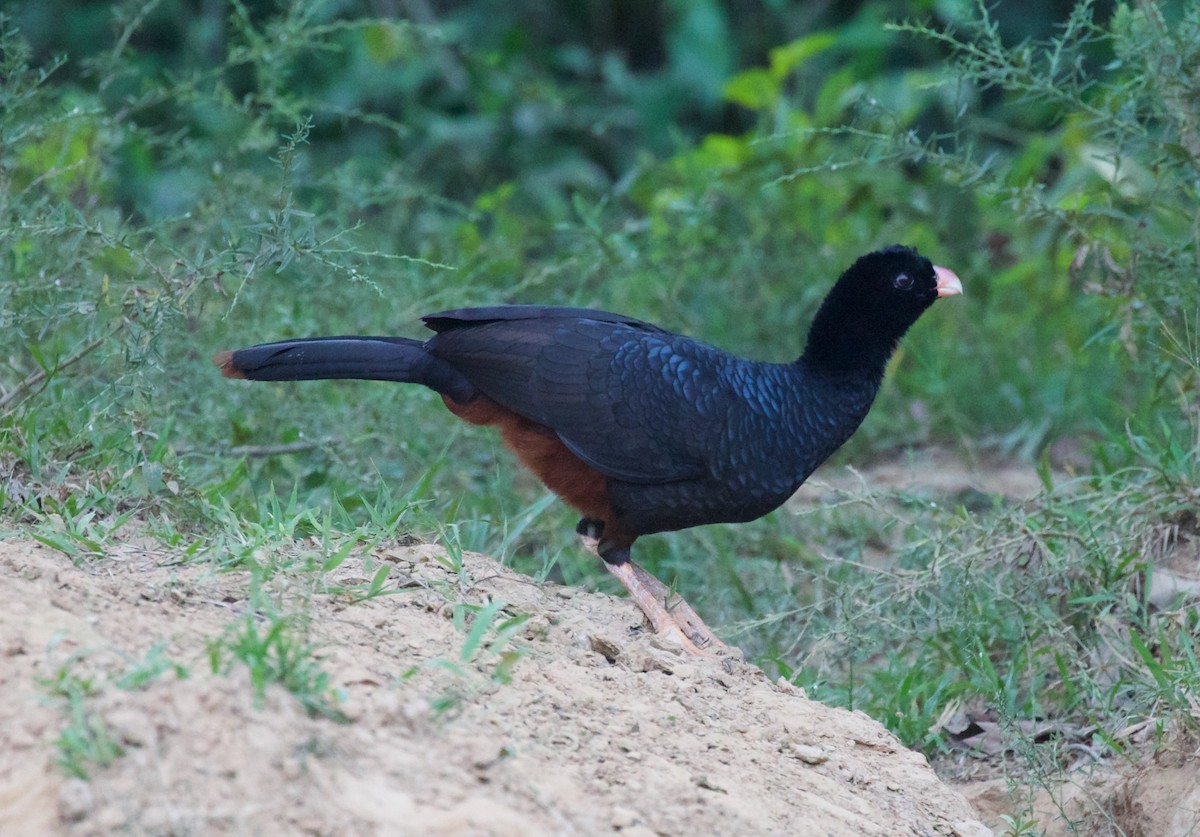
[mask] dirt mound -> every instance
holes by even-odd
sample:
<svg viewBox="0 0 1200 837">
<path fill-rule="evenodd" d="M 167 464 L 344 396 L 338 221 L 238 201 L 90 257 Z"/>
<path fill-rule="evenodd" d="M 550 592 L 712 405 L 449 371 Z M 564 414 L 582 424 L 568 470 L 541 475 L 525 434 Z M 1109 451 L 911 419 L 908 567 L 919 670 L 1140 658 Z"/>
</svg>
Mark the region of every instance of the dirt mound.
<svg viewBox="0 0 1200 837">
<path fill-rule="evenodd" d="M 348 560 L 332 573 L 281 573 L 271 582 L 273 599 L 300 603 L 289 625 L 305 617 L 320 669 L 342 693 L 345 722 L 308 714 L 284 688 L 270 685 L 256 708 L 249 666 L 235 662 L 213 675 L 209 653 L 247 618 L 248 579 L 144 545 L 129 546 L 81 568 L 34 542 L 0 541 L 0 682 L 7 700 L 0 704 L 0 833 L 257 833 L 509 835 L 621 833 L 629 837 L 685 834 L 986 835 L 962 797 L 939 782 L 926 762 L 868 717 L 816 704 L 788 684 L 770 683 L 754 666 L 682 658 L 645 637 L 632 604 L 597 594 L 534 583 L 481 556 L 466 555 L 458 568 L 433 546 L 395 547 Z M 382 562 L 390 563 L 392 594 L 358 601 L 338 589 L 366 585 Z M 79 750 L 92 754 L 87 780 L 67 777 L 55 759 Z"/>
</svg>

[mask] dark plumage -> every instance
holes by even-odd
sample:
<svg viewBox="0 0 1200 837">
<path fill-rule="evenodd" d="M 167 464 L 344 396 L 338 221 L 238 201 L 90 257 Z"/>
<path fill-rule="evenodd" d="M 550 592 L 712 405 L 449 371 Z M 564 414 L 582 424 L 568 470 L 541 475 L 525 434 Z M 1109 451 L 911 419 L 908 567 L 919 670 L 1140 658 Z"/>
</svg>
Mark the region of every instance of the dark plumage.
<svg viewBox="0 0 1200 837">
<path fill-rule="evenodd" d="M 804 352 L 794 363 L 753 362 L 636 319 L 596 310 L 518 305 L 450 310 L 422 318 L 436 334 L 423 342 L 408 338 L 342 337 L 287 341 L 218 354 L 214 359 L 226 376 L 265 380 L 352 378 L 418 383 L 438 391 L 452 412 L 471 423 L 498 425 L 507 444 L 549 487 L 584 514 L 578 529 L 627 587 L 660 633 L 668 632 L 690 649 L 718 642 L 688 608 L 685 616 L 663 610 L 666 588 L 629 561 L 631 544 L 641 535 L 711 523 L 749 521 L 777 508 L 862 422 L 878 390 L 888 360 L 904 333 L 938 297 L 962 292 L 959 279 L 909 248 L 894 246 L 861 257 L 839 278 L 815 315 Z"/>
</svg>

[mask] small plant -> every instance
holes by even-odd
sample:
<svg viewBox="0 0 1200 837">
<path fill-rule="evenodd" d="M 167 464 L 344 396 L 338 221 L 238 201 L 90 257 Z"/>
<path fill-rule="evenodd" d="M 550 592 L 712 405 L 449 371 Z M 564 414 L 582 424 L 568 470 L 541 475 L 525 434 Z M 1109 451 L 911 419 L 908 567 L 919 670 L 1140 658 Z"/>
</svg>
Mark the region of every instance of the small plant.
<svg viewBox="0 0 1200 837">
<path fill-rule="evenodd" d="M 145 688 L 164 674 L 171 673 L 178 680 L 187 680 L 191 673 L 187 667 L 168 658 L 165 653 L 166 643 L 160 642 L 152 646 L 143 660 L 131 660 L 132 665 L 122 674 L 114 680 L 114 685 L 124 690 L 139 690 Z"/>
<path fill-rule="evenodd" d="M 40 543 L 62 552 L 78 564 L 88 559 L 103 558 L 113 543 L 113 534 L 135 517 L 135 511 L 128 511 L 111 517 L 101 514 L 95 506 L 78 496 L 67 496 L 62 503 L 49 498 L 42 502 L 42 509 L 35 514 L 39 521 L 29 528 L 29 535 Z"/>
<path fill-rule="evenodd" d="M 496 657 L 498 661 L 491 675 L 494 682 L 505 683 L 510 681 L 512 669 L 523 655 L 523 651 L 506 648 L 509 642 L 529 619 L 529 614 L 505 615 L 506 602 L 501 599 L 495 599 L 482 606 L 459 603 L 453 609 L 452 619 L 457 629 L 467 631 L 459 658 L 460 663 L 470 663 L 486 655 Z"/>
<path fill-rule="evenodd" d="M 463 560 L 463 549 L 457 524 L 451 523 L 440 528 L 438 540 L 443 549 L 438 551 L 434 559 L 452 574 L 461 580 L 465 572 Z"/>
<path fill-rule="evenodd" d="M 55 742 L 58 764 L 68 775 L 87 780 L 93 770 L 107 766 L 124 754 L 123 748 L 100 716 L 88 708 L 87 699 L 96 693 L 91 679 L 71 672 L 72 660 L 57 669 L 53 677 L 40 682 L 50 695 L 62 702 L 66 722 Z"/>
<path fill-rule="evenodd" d="M 442 716 L 457 710 L 467 700 L 487 687 L 477 683 L 478 678 L 471 668 L 482 669 L 487 675 L 489 685 L 501 685 L 510 683 L 514 669 L 527 652 L 523 647 L 509 647 L 509 643 L 530 617 L 526 614 L 505 615 L 506 603 L 501 599 L 494 599 L 483 605 L 473 605 L 461 602 L 453 606 L 452 619 L 456 627 L 466 634 L 458 659 L 437 658 L 426 663 L 426 667 L 448 671 L 455 679 L 455 684 L 431 702 L 435 714 Z"/>
<path fill-rule="evenodd" d="M 235 661 L 247 666 L 254 690 L 256 706 L 261 707 L 268 685 L 278 684 L 291 693 L 309 713 L 340 721 L 347 720 L 337 706 L 341 699 L 339 691 L 331 686 L 329 675 L 323 671 L 315 657 L 316 647 L 309 643 L 290 619 L 281 616 L 267 617 L 251 614 L 229 629 L 223 637 L 210 641 L 208 648 L 211 667 L 214 674 L 226 673 Z"/>
<path fill-rule="evenodd" d="M 1037 837 L 1042 834 L 1042 830 L 1038 825 L 1037 821 L 1024 814 L 1009 815 L 1004 813 L 999 819 L 1004 825 L 1004 830 L 1000 833 L 1001 837 Z"/>
</svg>

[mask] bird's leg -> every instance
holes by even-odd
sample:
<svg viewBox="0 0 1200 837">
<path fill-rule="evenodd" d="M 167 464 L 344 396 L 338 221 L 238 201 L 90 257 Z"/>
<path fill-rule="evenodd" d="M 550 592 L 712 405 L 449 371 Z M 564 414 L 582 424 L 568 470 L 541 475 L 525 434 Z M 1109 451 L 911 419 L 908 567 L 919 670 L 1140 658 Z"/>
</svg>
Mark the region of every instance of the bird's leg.
<svg viewBox="0 0 1200 837">
<path fill-rule="evenodd" d="M 700 656 L 712 656 L 715 651 L 730 651 L 728 647 L 718 639 L 684 600 L 651 574 L 629 559 L 630 547 L 605 547 L 601 539 L 603 528 L 603 521 L 585 519 L 580 521 L 577 530 L 586 549 L 602 558 L 605 567 L 625 588 L 630 596 L 643 612 L 657 635 L 682 647 L 685 651 Z"/>
</svg>

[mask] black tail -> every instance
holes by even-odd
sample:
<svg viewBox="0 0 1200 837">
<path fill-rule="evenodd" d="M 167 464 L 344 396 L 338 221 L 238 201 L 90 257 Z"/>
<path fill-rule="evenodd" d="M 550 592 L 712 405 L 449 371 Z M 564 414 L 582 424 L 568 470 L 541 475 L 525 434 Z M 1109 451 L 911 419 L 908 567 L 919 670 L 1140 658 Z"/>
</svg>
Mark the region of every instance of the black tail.
<svg viewBox="0 0 1200 837">
<path fill-rule="evenodd" d="M 362 337 L 349 336 L 313 338 L 264 344 L 238 350 L 217 353 L 212 359 L 226 377 L 263 381 L 284 381 L 342 379 L 374 380 L 421 384 L 460 401 L 469 401 L 476 392 L 475 387 L 451 366 L 429 354 L 420 340 L 396 337 Z"/>
</svg>

